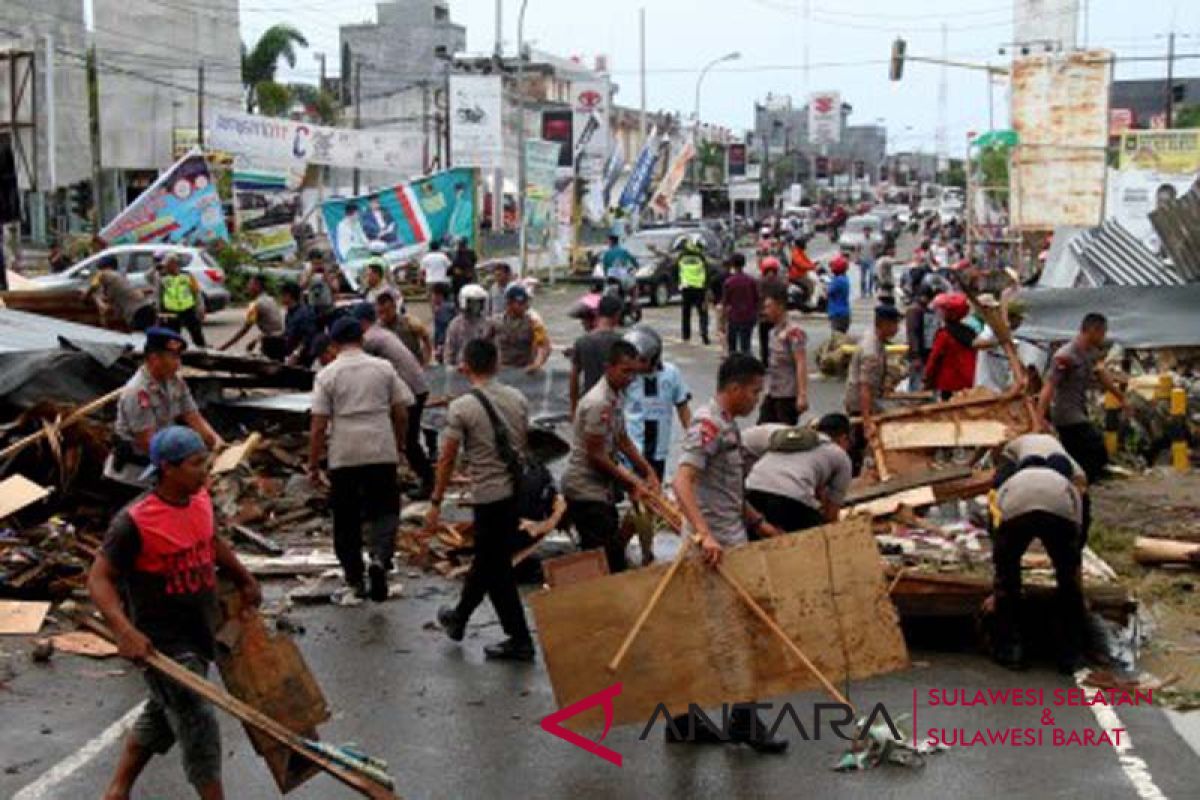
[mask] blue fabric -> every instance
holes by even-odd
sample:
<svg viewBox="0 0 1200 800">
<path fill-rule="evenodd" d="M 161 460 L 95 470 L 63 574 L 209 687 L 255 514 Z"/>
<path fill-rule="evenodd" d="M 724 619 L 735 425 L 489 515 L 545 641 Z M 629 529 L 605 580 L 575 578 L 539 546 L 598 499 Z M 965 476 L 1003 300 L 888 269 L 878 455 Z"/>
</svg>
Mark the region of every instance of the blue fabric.
<svg viewBox="0 0 1200 800">
<path fill-rule="evenodd" d="M 616 247 L 611 247 L 606 250 L 602 257 L 602 263 L 606 275 L 610 274 L 611 270 L 615 267 L 626 269 L 632 266 L 637 266 L 637 260 L 628 250 L 618 244 Z"/>
<path fill-rule="evenodd" d="M 831 317 L 850 317 L 850 302 L 851 286 L 849 278 L 845 273 L 831 277 L 828 292 L 827 314 Z"/>
<path fill-rule="evenodd" d="M 631 439 L 647 459 L 665 460 L 669 451 L 672 429 L 677 406 L 690 400 L 691 394 L 679 370 L 674 364 L 664 363 L 660 370 L 649 375 L 637 377 L 626 390 L 625 409 L 626 428 Z M 658 434 L 654 452 L 645 452 L 645 430 L 647 422 L 657 422 Z M 654 395 L 647 395 L 646 389 L 648 382 L 656 387 Z"/>
</svg>

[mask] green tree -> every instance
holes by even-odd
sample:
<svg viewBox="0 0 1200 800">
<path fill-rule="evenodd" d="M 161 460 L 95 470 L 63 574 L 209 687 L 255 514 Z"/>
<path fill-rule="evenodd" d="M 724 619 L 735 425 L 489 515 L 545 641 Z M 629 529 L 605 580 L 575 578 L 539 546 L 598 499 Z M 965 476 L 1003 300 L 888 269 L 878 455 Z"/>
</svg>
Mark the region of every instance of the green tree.
<svg viewBox="0 0 1200 800">
<path fill-rule="evenodd" d="M 319 123 L 329 125 L 336 125 L 340 117 L 340 106 L 337 97 L 328 91 L 324 91 L 313 85 L 294 83 L 289 85 L 293 101 L 302 104 L 308 113 Z"/>
<path fill-rule="evenodd" d="M 294 67 L 297 59 L 296 47 L 308 47 L 308 42 L 301 32 L 293 26 L 285 24 L 277 24 L 264 31 L 252 49 L 248 49 L 244 43 L 242 47 L 242 81 L 246 91 L 246 106 L 249 113 L 260 109 L 260 92 L 265 84 L 277 85 L 275 79 L 279 62 L 282 58 L 290 67 Z M 280 97 L 275 92 L 275 100 Z"/>
<path fill-rule="evenodd" d="M 1176 128 L 1200 128 L 1200 105 L 1192 104 L 1180 108 L 1173 114 L 1173 123 Z"/>
<path fill-rule="evenodd" d="M 255 86 L 258 109 L 260 113 L 267 116 L 278 117 L 286 116 L 292 105 L 292 91 L 288 86 L 270 81 L 264 81 Z"/>
</svg>

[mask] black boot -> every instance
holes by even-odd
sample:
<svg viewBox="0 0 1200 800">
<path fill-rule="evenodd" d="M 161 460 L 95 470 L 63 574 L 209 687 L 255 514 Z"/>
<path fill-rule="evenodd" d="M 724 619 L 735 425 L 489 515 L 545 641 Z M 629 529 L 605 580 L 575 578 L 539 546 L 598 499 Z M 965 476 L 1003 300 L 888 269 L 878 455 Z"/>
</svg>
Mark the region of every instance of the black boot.
<svg viewBox="0 0 1200 800">
<path fill-rule="evenodd" d="M 1022 671 L 1028 668 L 1022 645 L 1018 642 L 1003 642 L 997 644 L 993 649 L 993 660 L 998 664 L 1010 670 L 1017 671 Z"/>
<path fill-rule="evenodd" d="M 731 727 L 731 741 L 735 743 L 744 743 L 751 747 L 757 752 L 767 754 L 780 754 L 786 751 L 789 745 L 789 740 L 773 736 L 769 731 L 766 724 L 756 713 L 749 709 L 735 707 L 733 711 L 733 719 Z"/>
<path fill-rule="evenodd" d="M 485 658 L 493 660 L 502 660 L 526 662 L 533 662 L 535 655 L 534 646 L 530 639 L 521 639 L 509 638 L 497 644 L 484 647 Z"/>
<path fill-rule="evenodd" d="M 449 638 L 454 641 L 459 642 L 463 640 L 465 633 L 465 620 L 461 619 L 455 610 L 449 606 L 441 606 L 437 613 L 437 620 Z"/>
<path fill-rule="evenodd" d="M 705 718 L 688 714 L 673 716 L 664 730 L 664 738 L 667 743 L 710 744 L 722 744 L 731 740 L 722 731 L 709 724 Z"/>
</svg>

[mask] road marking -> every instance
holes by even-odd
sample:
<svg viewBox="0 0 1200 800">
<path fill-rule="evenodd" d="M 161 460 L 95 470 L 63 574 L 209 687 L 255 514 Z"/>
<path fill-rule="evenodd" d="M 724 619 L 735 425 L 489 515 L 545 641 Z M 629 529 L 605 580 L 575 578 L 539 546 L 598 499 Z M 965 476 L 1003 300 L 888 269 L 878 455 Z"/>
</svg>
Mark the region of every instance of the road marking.
<svg viewBox="0 0 1200 800">
<path fill-rule="evenodd" d="M 122 717 L 75 752 L 53 766 L 32 783 L 24 787 L 13 796 L 13 800 L 40 800 L 53 797 L 60 797 L 59 786 L 86 766 L 108 747 L 122 738 L 133 726 L 145 705 L 144 701 L 134 707 Z"/>
<path fill-rule="evenodd" d="M 1121 741 L 1112 745 L 1117 753 L 1120 765 L 1136 791 L 1139 798 L 1143 800 L 1167 800 L 1167 796 L 1156 785 L 1145 761 L 1133 753 L 1133 743 L 1128 729 L 1110 705 L 1095 704 L 1089 706 L 1099 725 L 1112 737 L 1112 730 L 1122 729 Z M 1076 684 L 1091 697 L 1099 690 L 1085 682 L 1090 671 L 1082 670 L 1075 674 Z"/>
</svg>

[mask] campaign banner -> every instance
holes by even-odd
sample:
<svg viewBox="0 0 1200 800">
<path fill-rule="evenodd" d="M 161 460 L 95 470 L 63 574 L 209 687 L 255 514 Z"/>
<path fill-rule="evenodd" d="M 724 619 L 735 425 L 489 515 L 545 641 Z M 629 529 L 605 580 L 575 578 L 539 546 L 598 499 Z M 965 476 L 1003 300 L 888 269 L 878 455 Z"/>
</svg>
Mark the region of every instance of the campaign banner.
<svg viewBox="0 0 1200 800">
<path fill-rule="evenodd" d="M 697 153 L 692 143 L 688 141 L 677 155 L 670 165 L 651 202 L 651 207 L 663 216 L 669 215 L 673 198 L 683 180 L 688 164 Z"/>
<path fill-rule="evenodd" d="M 504 164 L 502 105 L 502 80 L 500 75 L 455 74 L 450 76 L 450 147 L 452 164 L 461 167 L 476 167 L 486 172 L 502 169 Z"/>
<path fill-rule="evenodd" d="M 815 92 L 810 95 L 808 106 L 808 127 L 810 144 L 825 145 L 837 144 L 841 138 L 841 107 L 840 92 Z"/>
<path fill-rule="evenodd" d="M 618 202 L 618 206 L 628 212 L 635 212 L 641 205 L 648 190 L 659 153 L 659 145 L 656 128 L 652 128 L 634 165 Z"/>
<path fill-rule="evenodd" d="M 1181 129 L 1154 131 L 1127 131 L 1122 134 L 1118 167 L 1122 170 L 1145 170 L 1171 175 L 1194 174 L 1200 171 L 1200 129 Z"/>
<path fill-rule="evenodd" d="M 555 206 L 555 186 L 561 143 L 529 138 L 526 142 L 526 182 L 525 223 L 529 247 L 546 249 L 554 228 Z"/>
<path fill-rule="evenodd" d="M 434 240 L 446 243 L 464 237 L 475 247 L 476 192 L 475 169 L 455 168 L 420 179 L 352 198 L 333 198 L 320 205 L 335 257 L 343 265 L 359 268 L 366 259 L 377 254 L 393 265 L 406 262 Z M 350 269 L 351 277 L 357 274 L 357 269 Z"/>
<path fill-rule="evenodd" d="M 202 245 L 218 240 L 228 241 L 230 237 L 225 221 L 220 200 L 204 154 L 195 148 L 161 174 L 136 200 L 122 211 L 100 231 L 99 238 L 109 245 L 155 242 Z"/>
<path fill-rule="evenodd" d="M 300 187 L 303 182 L 305 172 L 304 167 L 285 171 L 243 170 L 235 169 L 233 175 L 234 205 L 237 228 L 251 253 L 258 259 L 285 257 L 295 253 L 296 245 L 292 229 L 301 212 Z"/>
<path fill-rule="evenodd" d="M 273 167 L 313 164 L 350 168 L 408 173 L 419 160 L 414 162 L 412 154 L 421 152 L 424 141 L 422 133 L 387 130 L 361 130 L 330 127 L 284 119 L 269 118 L 256 115 L 217 110 L 210 117 L 205 147 L 232 153 L 244 162 Z"/>
<path fill-rule="evenodd" d="M 1149 170 L 1109 170 L 1107 177 L 1107 196 L 1105 206 L 1106 218 L 1115 219 L 1153 252 L 1158 253 L 1161 247 L 1161 241 L 1148 215 L 1164 203 L 1178 198 L 1186 193 L 1196 179 L 1196 175 L 1176 175 L 1159 173 Z"/>
<path fill-rule="evenodd" d="M 621 146 L 615 146 L 605 166 L 603 192 L 603 205 L 607 208 L 610 202 L 613 189 L 625 165 L 624 155 Z"/>
</svg>

